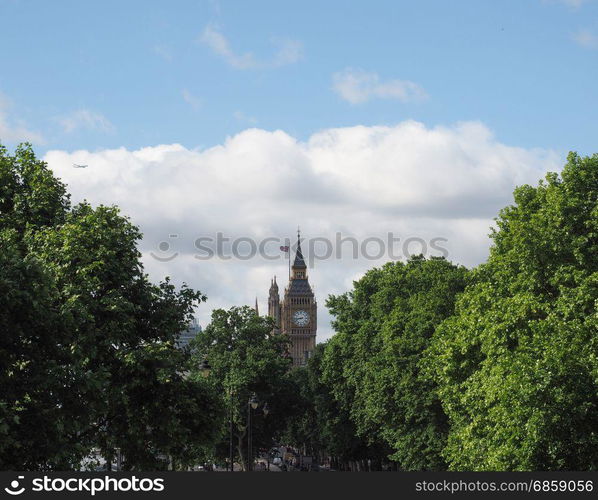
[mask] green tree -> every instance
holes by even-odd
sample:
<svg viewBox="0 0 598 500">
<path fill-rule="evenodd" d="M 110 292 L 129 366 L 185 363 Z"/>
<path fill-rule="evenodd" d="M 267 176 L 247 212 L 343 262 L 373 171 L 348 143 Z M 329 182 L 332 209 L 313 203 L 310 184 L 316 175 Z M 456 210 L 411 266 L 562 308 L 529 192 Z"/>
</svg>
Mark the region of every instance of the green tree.
<svg viewBox="0 0 598 500">
<path fill-rule="evenodd" d="M 5 229 L 11 228 L 16 230 L 22 235 L 26 229 L 35 230 L 44 227 L 54 226 L 63 222 L 70 207 L 69 195 L 64 184 L 57 179 L 47 167 L 45 163 L 37 159 L 30 145 L 24 144 L 17 148 L 14 155 L 9 155 L 5 147 L 0 144 L 0 228 Z"/>
<path fill-rule="evenodd" d="M 219 309 L 213 311 L 210 325 L 191 343 L 194 362 L 193 377 L 200 379 L 202 375 L 197 368 L 206 359 L 212 368 L 208 380 L 222 397 L 228 414 L 233 420 L 235 456 L 247 467 L 247 423 L 248 401 L 254 393 L 260 402 L 260 407 L 252 413 L 252 427 L 254 456 L 259 448 L 269 449 L 282 425 L 292 393 L 287 374 L 290 367 L 290 359 L 286 354 L 288 350 L 288 340 L 286 336 L 272 334 L 274 324 L 271 318 L 258 316 L 254 310 L 248 307 L 234 307 L 227 311 Z M 218 460 L 228 457 L 228 425 L 222 428 L 223 439 L 216 451 Z M 269 412 L 266 417 L 263 412 L 263 403 L 268 403 Z"/>
<path fill-rule="evenodd" d="M 537 187 L 521 186 L 514 191 L 514 204 L 502 210 L 492 235 L 493 244 L 488 262 L 475 271 L 475 281 L 459 299 L 455 316 L 445 321 L 438 330 L 427 357 L 428 370 L 436 379 L 443 405 L 450 419 L 451 429 L 445 454 L 452 470 L 595 470 L 598 466 L 598 319 L 596 311 L 598 294 L 598 155 L 583 158 L 571 152 L 561 175 L 551 173 Z"/>
<path fill-rule="evenodd" d="M 294 369 L 290 374 L 295 387 L 293 405 L 290 405 L 286 420 L 286 427 L 280 438 L 281 442 L 292 446 L 297 449 L 322 459 L 330 459 L 332 467 L 339 470 L 357 470 L 359 464 L 360 470 L 379 469 L 381 462 L 390 451 L 379 443 L 372 444 L 357 435 L 356 427 L 350 417 L 349 409 L 343 407 L 335 398 L 330 384 L 323 378 L 324 358 L 330 342 L 317 345 L 306 366 Z"/>
<path fill-rule="evenodd" d="M 188 366 L 188 356 L 175 350 L 174 339 L 189 319 L 195 304 L 205 299 L 200 293 L 187 288 L 178 291 L 167 281 L 158 285 L 151 284 L 143 272 L 136 244 L 142 234 L 114 207 L 93 207 L 84 203 L 71 208 L 64 185 L 55 179 L 44 163 L 36 159 L 31 147 L 23 146 L 12 156 L 0 148 L 0 263 L 0 325 L 3 329 L 0 344 L 0 469 L 64 469 L 76 467 L 92 447 L 98 447 L 109 460 L 119 447 L 125 454 L 126 467 L 164 468 L 164 454 L 189 462 L 197 446 L 214 439 L 219 415 L 217 399 L 209 388 L 182 376 Z M 205 409 L 196 419 L 197 407 Z"/>
<path fill-rule="evenodd" d="M 27 241 L 38 230 L 62 223 L 71 206 L 64 185 L 53 176 L 44 163 L 37 160 L 31 148 L 25 145 L 18 148 L 13 157 L 0 145 L 0 431 L 0 469 L 66 468 L 86 452 L 85 447 L 78 443 L 66 443 L 64 436 L 80 433 L 84 424 L 78 416 L 87 412 L 73 387 L 82 382 L 82 374 L 72 367 L 72 357 L 67 347 L 73 334 L 64 323 L 58 302 L 59 290 L 51 275 L 38 259 L 28 252 Z"/>
<path fill-rule="evenodd" d="M 79 399 L 77 387 L 84 383 L 84 375 L 73 366 L 73 358 L 67 347 L 72 333 L 64 326 L 56 300 L 58 292 L 52 279 L 36 259 L 24 254 L 18 233 L 13 229 L 0 229 L 0 469 L 68 468 L 87 452 L 86 447 L 79 442 L 67 442 L 64 435 L 76 435 L 83 431 L 85 419 L 80 417 L 88 414 L 84 402 Z"/>
<path fill-rule="evenodd" d="M 325 353 L 326 366 L 324 370 L 325 377 L 342 407 L 348 409 L 360 436 L 366 437 L 372 442 L 385 442 L 393 451 L 391 458 L 404 470 L 443 470 L 446 466 L 441 454 L 448 431 L 446 415 L 441 407 L 434 382 L 421 369 L 420 362 L 438 324 L 452 314 L 456 295 L 464 289 L 467 270 L 452 264 L 442 258 L 425 259 L 419 256 L 410 258 L 406 263 L 397 262 L 385 264 L 382 268 L 369 270 L 355 285 L 352 291 L 340 296 L 331 296 L 327 304 L 334 318 L 333 325 L 337 333 L 330 342 Z"/>
</svg>

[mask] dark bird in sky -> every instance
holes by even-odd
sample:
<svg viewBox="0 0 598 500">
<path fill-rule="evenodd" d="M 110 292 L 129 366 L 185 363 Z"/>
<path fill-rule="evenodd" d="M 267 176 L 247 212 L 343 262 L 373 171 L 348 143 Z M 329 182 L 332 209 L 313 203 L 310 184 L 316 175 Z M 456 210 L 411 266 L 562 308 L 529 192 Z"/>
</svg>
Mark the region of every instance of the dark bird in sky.
<svg viewBox="0 0 598 500">
<path fill-rule="evenodd" d="M 87 165 L 73 164 L 73 167 L 76 168 L 86 168 L 89 166 Z"/>
</svg>

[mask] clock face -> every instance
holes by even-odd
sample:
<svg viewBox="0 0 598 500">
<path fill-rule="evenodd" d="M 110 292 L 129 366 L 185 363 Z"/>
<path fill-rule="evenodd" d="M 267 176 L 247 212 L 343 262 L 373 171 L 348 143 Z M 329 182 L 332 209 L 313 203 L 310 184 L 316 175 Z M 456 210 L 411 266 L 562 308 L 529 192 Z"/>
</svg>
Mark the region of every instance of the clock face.
<svg viewBox="0 0 598 500">
<path fill-rule="evenodd" d="M 309 319 L 310 317 L 308 312 L 303 310 L 297 310 L 293 315 L 293 320 L 294 324 L 301 327 L 305 326 L 309 323 Z"/>
</svg>

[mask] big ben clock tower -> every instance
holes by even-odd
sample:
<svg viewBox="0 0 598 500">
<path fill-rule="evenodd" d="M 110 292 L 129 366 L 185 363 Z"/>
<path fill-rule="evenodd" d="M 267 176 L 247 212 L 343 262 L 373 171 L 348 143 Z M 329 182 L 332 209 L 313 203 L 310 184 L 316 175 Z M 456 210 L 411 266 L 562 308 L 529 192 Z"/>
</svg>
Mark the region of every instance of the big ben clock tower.
<svg viewBox="0 0 598 500">
<path fill-rule="evenodd" d="M 296 252 L 293 264 L 291 268 L 290 281 L 284 292 L 282 303 L 280 303 L 276 278 L 271 282 L 268 305 L 268 314 L 275 319 L 277 327 L 276 331 L 288 335 L 291 342 L 290 354 L 293 361 L 293 366 L 301 366 L 305 364 L 315 349 L 317 324 L 317 302 L 308 280 L 307 269 L 301 249 L 300 235 L 298 231 L 298 238 Z"/>
</svg>

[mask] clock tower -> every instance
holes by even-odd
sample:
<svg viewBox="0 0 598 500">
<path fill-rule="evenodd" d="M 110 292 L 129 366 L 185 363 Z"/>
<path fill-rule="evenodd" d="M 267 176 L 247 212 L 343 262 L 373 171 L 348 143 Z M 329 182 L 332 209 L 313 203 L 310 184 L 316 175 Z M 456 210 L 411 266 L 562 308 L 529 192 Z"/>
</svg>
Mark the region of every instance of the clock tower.
<svg viewBox="0 0 598 500">
<path fill-rule="evenodd" d="M 313 352 L 316 342 L 317 318 L 317 305 L 314 294 L 308 280 L 307 269 L 301 249 L 300 234 L 298 230 L 298 238 L 296 252 L 290 275 L 290 281 L 284 292 L 283 299 L 280 303 L 276 278 L 272 281 L 269 294 L 268 309 L 268 314 L 276 320 L 275 332 L 288 335 L 291 343 L 290 352 L 293 362 L 293 366 L 301 366 L 305 364 Z"/>
</svg>

